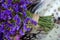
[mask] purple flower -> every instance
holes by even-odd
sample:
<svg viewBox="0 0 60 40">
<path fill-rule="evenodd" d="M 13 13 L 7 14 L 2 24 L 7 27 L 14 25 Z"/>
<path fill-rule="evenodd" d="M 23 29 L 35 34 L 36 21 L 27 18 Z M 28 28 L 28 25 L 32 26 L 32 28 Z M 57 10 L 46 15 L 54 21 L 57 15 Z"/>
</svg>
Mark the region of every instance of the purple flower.
<svg viewBox="0 0 60 40">
<path fill-rule="evenodd" d="M 6 39 L 11 40 L 9 32 L 8 34 L 4 35 Z"/>
<path fill-rule="evenodd" d="M 27 17 L 24 21 L 24 23 L 28 23 L 28 21 L 32 18 Z"/>
<path fill-rule="evenodd" d="M 4 25 L 2 23 L 0 26 L 0 32 L 4 32 Z"/>
<path fill-rule="evenodd" d="M 2 3 L 6 0 L 0 0 L 1 4 Z"/>
<path fill-rule="evenodd" d="M 28 25 L 24 24 L 23 29 L 25 32 L 28 31 L 32 30 L 30 29 L 32 28 L 27 28 L 27 26 Z"/>
<path fill-rule="evenodd" d="M 7 0 L 8 4 L 11 4 L 13 1 L 14 0 Z"/>
<path fill-rule="evenodd" d="M 12 6 L 12 0 L 7 0 L 7 3 L 3 3 L 2 4 L 2 8 L 3 6 L 6 10 L 7 9 Z M 2 0 L 2 2 L 6 1 L 4 0 Z"/>
<path fill-rule="evenodd" d="M 14 28 L 11 28 L 9 32 L 10 32 L 10 34 L 14 35 L 16 30 L 16 28 L 12 27 Z"/>
<path fill-rule="evenodd" d="M 26 0 L 26 4 L 30 4 L 32 3 L 28 0 Z"/>
<path fill-rule="evenodd" d="M 22 5 L 26 3 L 25 0 L 20 0 L 20 5 Z"/>
<path fill-rule="evenodd" d="M 26 13 L 26 12 L 21 13 L 24 15 L 22 16 L 27 16 Z"/>
<path fill-rule="evenodd" d="M 11 27 L 10 30 L 11 31 L 13 32 L 16 31 L 16 27 Z"/>
<path fill-rule="evenodd" d="M 32 3 L 28 0 L 20 0 L 20 4 L 29 4 Z"/>
<path fill-rule="evenodd" d="M 24 23 L 28 23 L 29 20 L 32 24 L 37 25 L 37 22 L 28 17 L 24 20 Z"/>
<path fill-rule="evenodd" d="M 31 20 L 31 23 L 35 25 L 39 24 L 36 22 L 37 21 Z"/>
<path fill-rule="evenodd" d="M 6 20 L 11 19 L 12 18 L 12 14 L 10 10 L 3 10 L 5 11 L 1 12 L 1 19 Z"/>
<path fill-rule="evenodd" d="M 22 30 L 27 31 L 27 27 L 24 23 L 23 28 L 24 29 Z"/>
<path fill-rule="evenodd" d="M 3 40 L 3 34 L 4 33 L 0 32 L 0 40 Z"/>
<path fill-rule="evenodd" d="M 10 6 L 11 8 L 13 0 L 7 0 L 7 4 L 9 8 Z"/>
<path fill-rule="evenodd" d="M 19 12 L 19 4 L 17 3 L 15 4 L 13 4 L 13 8 L 15 12 Z"/>
<path fill-rule="evenodd" d="M 0 32 L 3 32 L 4 33 L 4 37 L 8 38 L 7 39 L 7 40 L 11 40 L 10 37 L 10 35 L 12 35 L 16 34 L 16 31 L 20 31 L 19 32 L 21 36 L 25 35 L 25 33 L 26 31 L 30 31 L 30 29 L 29 27 L 28 29 L 26 24 L 27 24 L 29 20 L 31 23 L 31 18 L 27 17 L 26 19 L 27 14 L 26 16 L 27 6 L 29 4 L 29 0 L 19 0 L 19 2 L 15 2 L 12 0 L 0 0 L 0 8 L 1 6 L 0 11 Z M 22 13 L 22 16 L 20 18 L 19 13 Z M 32 23 L 36 23 L 34 22 L 32 21 Z M 24 29 L 25 31 L 25 32 L 23 31 Z M 25 20 L 23 19 L 26 18 Z M 24 22 L 23 24 L 21 23 Z M 23 22 L 23 20 L 24 20 L 24 21 Z"/>
<path fill-rule="evenodd" d="M 20 25 L 21 21 L 19 16 L 16 14 L 13 19 L 14 19 L 16 24 L 19 25 Z"/>
<path fill-rule="evenodd" d="M 3 8 L 8 9 L 8 5 L 4 3 L 3 2 L 2 7 L 5 7 Z"/>
<path fill-rule="evenodd" d="M 20 35 L 24 35 L 25 33 L 21 30 L 19 31 Z"/>
<path fill-rule="evenodd" d="M 20 28 L 20 26 L 16 25 L 16 30 L 19 30 Z"/>
<path fill-rule="evenodd" d="M 31 29 L 32 28 L 27 28 L 27 31 L 30 31 Z"/>
<path fill-rule="evenodd" d="M 27 10 L 27 4 L 24 4 L 20 6 L 22 9 Z"/>
</svg>

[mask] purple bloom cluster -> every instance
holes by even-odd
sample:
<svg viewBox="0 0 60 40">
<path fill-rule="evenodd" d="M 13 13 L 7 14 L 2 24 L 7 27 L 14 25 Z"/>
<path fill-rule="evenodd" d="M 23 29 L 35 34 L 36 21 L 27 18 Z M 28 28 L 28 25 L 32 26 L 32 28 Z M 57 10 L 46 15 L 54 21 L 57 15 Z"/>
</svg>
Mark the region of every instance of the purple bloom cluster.
<svg viewBox="0 0 60 40">
<path fill-rule="evenodd" d="M 25 34 L 26 31 L 30 31 L 31 30 L 31 28 L 27 28 L 27 25 L 26 25 L 28 23 L 29 20 L 32 24 L 36 25 L 37 23 L 31 19 L 32 18 L 26 17 L 27 15 L 26 16 L 27 6 L 28 4 L 30 4 L 30 1 L 29 0 L 19 0 L 19 1 L 14 1 L 14 0 L 0 0 L 0 32 L 4 33 L 4 38 L 6 38 L 7 40 L 12 40 L 10 38 L 11 35 L 15 35 L 17 32 L 20 36 L 23 36 Z M 19 14 L 21 14 L 22 15 L 22 17 Z M 23 19 L 24 19 L 24 20 Z M 23 21 L 22 20 L 23 20 Z"/>
</svg>

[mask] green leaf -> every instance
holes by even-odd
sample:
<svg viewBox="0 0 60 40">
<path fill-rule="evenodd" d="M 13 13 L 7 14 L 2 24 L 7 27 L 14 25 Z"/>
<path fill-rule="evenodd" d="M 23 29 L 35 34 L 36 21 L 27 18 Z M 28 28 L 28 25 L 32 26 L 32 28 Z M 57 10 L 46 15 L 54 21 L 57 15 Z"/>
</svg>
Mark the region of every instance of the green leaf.
<svg viewBox="0 0 60 40">
<path fill-rule="evenodd" d="M 32 18 L 33 14 L 29 11 L 26 12 L 27 16 Z"/>
</svg>

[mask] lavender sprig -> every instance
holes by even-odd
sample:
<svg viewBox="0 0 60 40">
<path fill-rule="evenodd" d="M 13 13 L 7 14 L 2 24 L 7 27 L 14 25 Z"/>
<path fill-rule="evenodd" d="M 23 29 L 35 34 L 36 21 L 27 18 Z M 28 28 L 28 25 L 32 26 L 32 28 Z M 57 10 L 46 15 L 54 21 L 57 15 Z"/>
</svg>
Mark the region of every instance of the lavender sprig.
<svg viewBox="0 0 60 40">
<path fill-rule="evenodd" d="M 25 35 L 26 30 L 27 31 L 30 31 L 31 29 L 32 28 L 28 28 L 26 24 L 30 21 L 32 24 L 36 25 L 37 23 L 30 18 L 29 17 L 25 17 L 27 16 L 26 13 L 27 9 L 27 5 L 31 3 L 29 0 L 21 0 L 17 1 L 11 0 L 0 0 L 0 8 L 1 6 L 0 11 L 0 33 L 1 31 L 4 35 L 4 38 L 8 40 L 11 40 L 11 35 L 14 36 L 12 35 L 16 35 L 16 33 L 20 35 L 20 37 L 24 35 Z M 22 14 L 22 19 L 19 15 L 19 13 Z M 24 19 L 23 21 L 21 20 Z M 24 30 L 25 30 L 25 31 L 24 32 Z"/>
</svg>

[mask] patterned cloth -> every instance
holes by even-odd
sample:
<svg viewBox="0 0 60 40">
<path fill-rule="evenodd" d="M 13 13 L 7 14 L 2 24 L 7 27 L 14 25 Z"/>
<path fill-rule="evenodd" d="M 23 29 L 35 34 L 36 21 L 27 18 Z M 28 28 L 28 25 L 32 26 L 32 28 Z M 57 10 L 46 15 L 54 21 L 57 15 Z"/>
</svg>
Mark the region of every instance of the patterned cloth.
<svg viewBox="0 0 60 40">
<path fill-rule="evenodd" d="M 60 29 L 60 24 L 55 24 L 54 28 L 49 32 L 47 36 L 43 39 L 41 40 L 60 40 L 60 31 L 59 33 Z"/>
</svg>

